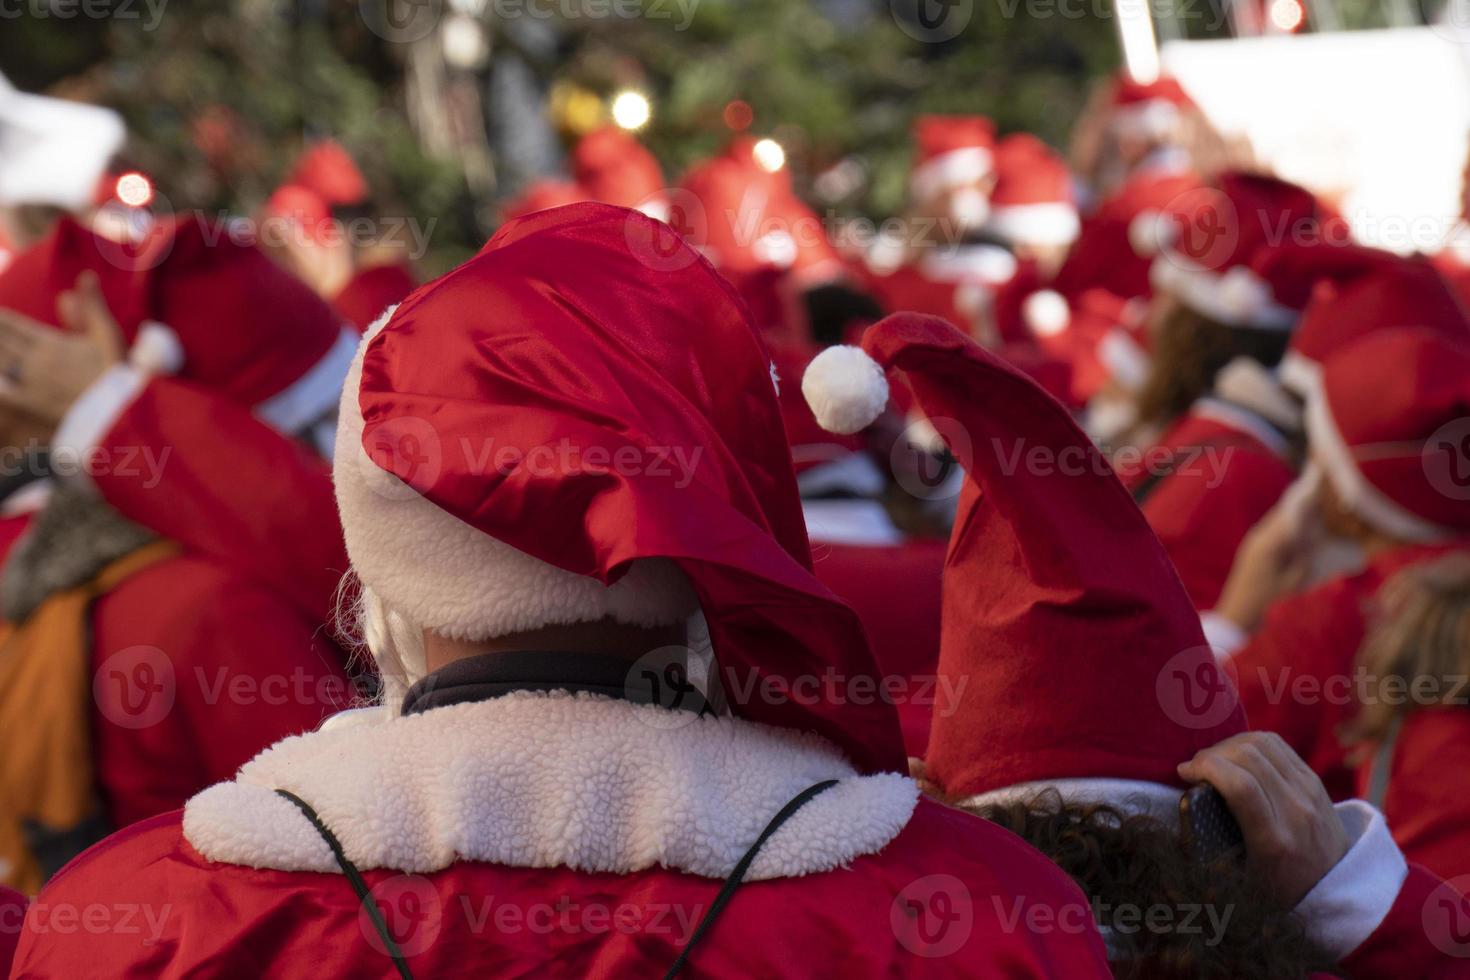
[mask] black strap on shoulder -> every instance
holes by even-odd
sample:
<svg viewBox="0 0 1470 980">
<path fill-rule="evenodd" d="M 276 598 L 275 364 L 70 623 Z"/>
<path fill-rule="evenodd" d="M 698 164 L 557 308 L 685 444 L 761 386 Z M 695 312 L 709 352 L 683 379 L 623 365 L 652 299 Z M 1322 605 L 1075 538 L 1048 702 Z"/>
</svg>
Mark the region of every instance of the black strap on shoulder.
<svg viewBox="0 0 1470 980">
<path fill-rule="evenodd" d="M 403 980 L 414 980 L 397 944 L 390 931 L 359 870 L 348 859 L 338 838 L 324 823 L 312 806 L 288 790 L 276 789 L 276 794 L 291 802 L 299 809 L 327 844 L 384 943 L 384 946 Z"/>
<path fill-rule="evenodd" d="M 791 817 L 812 799 L 837 784 L 838 780 L 827 780 L 808 787 L 788 802 L 771 820 L 755 841 L 737 863 L 676 960 L 665 975 L 665 980 L 672 980 L 687 963 L 692 951 L 727 905 L 742 882 L 749 868 L 766 842 Z"/>
</svg>

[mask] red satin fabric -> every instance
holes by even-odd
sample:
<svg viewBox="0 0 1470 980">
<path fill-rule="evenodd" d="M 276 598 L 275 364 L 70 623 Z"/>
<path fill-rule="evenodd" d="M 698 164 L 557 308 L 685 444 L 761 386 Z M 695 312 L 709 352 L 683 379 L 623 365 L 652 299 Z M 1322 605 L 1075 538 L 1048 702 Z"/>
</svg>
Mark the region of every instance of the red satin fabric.
<svg viewBox="0 0 1470 980">
<path fill-rule="evenodd" d="M 528 216 L 502 228 L 477 258 L 410 297 L 365 352 L 360 393 L 366 454 L 464 523 L 556 567 L 612 583 L 638 558 L 673 558 L 688 577 L 709 617 L 711 639 L 735 713 L 782 727 L 817 731 L 831 739 L 866 771 L 905 768 L 895 709 L 854 696 L 807 698 L 780 694 L 832 675 L 844 686 L 877 673 L 857 616 L 814 578 L 803 518 L 767 355 L 728 284 L 666 226 L 633 211 L 586 203 Z M 487 436 L 528 456 L 539 447 L 570 446 L 582 461 L 575 467 L 517 466 L 507 473 L 489 472 L 452 457 L 458 446 L 482 446 Z M 451 462 L 431 469 L 395 451 L 395 422 L 406 419 L 427 420 Z M 685 487 L 664 468 L 596 466 L 588 458 L 594 448 L 607 461 L 634 456 L 651 464 L 675 451 L 697 462 Z"/>
<path fill-rule="evenodd" d="M 1051 863 L 1006 831 L 925 800 L 906 829 L 883 851 L 831 872 L 744 885 L 693 955 L 689 976 L 731 979 L 774 976 L 1110 978 L 1086 899 Z M 93 976 L 99 963 L 117 980 L 220 976 L 295 978 L 397 976 L 347 880 L 341 874 L 293 873 L 211 864 L 181 840 L 179 813 L 137 824 L 87 853 L 55 877 L 31 910 L 16 962 L 16 980 Z M 423 877 L 369 870 L 364 876 L 415 977 L 659 977 L 674 961 L 722 883 L 660 868 L 620 875 L 462 863 Z M 99 902 L 100 895 L 114 918 L 136 908 L 129 929 L 67 932 L 47 927 L 50 910 Z"/>
</svg>

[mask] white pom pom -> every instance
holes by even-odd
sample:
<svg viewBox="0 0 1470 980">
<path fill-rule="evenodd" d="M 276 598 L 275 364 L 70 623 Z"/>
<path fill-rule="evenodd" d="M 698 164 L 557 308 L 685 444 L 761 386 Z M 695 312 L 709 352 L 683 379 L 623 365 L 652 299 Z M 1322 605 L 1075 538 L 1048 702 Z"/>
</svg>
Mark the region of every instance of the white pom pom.
<svg viewBox="0 0 1470 980">
<path fill-rule="evenodd" d="M 164 324 L 154 321 L 146 321 L 141 325 L 128 353 L 129 363 L 143 373 L 153 375 L 176 375 L 184 366 L 185 354 L 182 344 L 175 332 Z"/>
<path fill-rule="evenodd" d="M 819 353 L 807 367 L 802 382 L 802 391 L 819 425 L 827 431 L 840 434 L 856 433 L 872 424 L 884 410 L 888 400 L 889 388 L 884 373 L 877 363 L 858 346 L 833 346 Z"/>
<path fill-rule="evenodd" d="M 1143 258 L 1152 258 L 1159 255 L 1163 250 L 1172 243 L 1172 235 L 1163 213 L 1157 210 L 1149 209 L 1140 212 L 1129 222 L 1128 233 L 1129 242 L 1135 254 Z"/>
<path fill-rule="evenodd" d="M 1066 300 L 1061 294 L 1053 290 L 1041 290 L 1032 294 L 1024 301 L 1022 310 L 1024 320 L 1033 334 L 1040 337 L 1053 337 L 1063 332 L 1070 323 L 1070 310 Z"/>
</svg>

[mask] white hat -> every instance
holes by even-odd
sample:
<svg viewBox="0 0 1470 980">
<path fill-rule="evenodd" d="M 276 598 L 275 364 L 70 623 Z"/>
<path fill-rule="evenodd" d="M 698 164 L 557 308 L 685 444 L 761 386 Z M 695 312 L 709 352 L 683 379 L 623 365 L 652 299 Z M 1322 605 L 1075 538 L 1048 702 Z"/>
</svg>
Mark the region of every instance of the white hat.
<svg viewBox="0 0 1470 980">
<path fill-rule="evenodd" d="M 44 204 L 80 212 L 92 202 L 97 186 L 110 161 L 125 139 L 125 128 L 121 117 L 111 109 L 20 92 L 0 75 L 0 205 Z"/>
</svg>

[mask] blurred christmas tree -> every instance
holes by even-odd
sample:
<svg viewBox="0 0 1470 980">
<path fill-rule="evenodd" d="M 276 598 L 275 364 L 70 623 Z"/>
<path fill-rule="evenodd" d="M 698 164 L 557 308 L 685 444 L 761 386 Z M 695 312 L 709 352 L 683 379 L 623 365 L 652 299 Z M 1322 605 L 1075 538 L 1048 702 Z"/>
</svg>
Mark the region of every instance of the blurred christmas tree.
<svg viewBox="0 0 1470 980">
<path fill-rule="evenodd" d="M 908 161 L 909 122 L 919 112 L 978 112 L 992 115 L 1004 130 L 1029 129 L 1060 145 L 1093 80 L 1117 61 L 1112 24 L 1087 6 L 1046 0 L 295 0 L 171 0 L 162 8 L 137 0 L 111 0 L 111 18 L 38 16 L 45 4 L 0 30 L 0 67 L 19 85 L 112 103 L 124 112 L 132 129 L 131 162 L 153 174 L 171 206 L 250 213 L 263 201 L 307 138 L 336 136 L 360 159 L 385 214 L 438 217 L 427 272 L 445 268 L 478 246 L 495 221 L 495 203 L 529 179 L 556 171 L 566 142 L 604 119 L 612 95 L 628 88 L 648 95 L 654 115 L 641 134 L 662 160 L 670 177 L 729 138 L 725 108 L 737 100 L 748 105 L 751 131 L 781 140 L 799 185 L 825 207 L 883 217 L 901 206 Z M 837 166 L 844 180 L 816 181 Z"/>
</svg>

